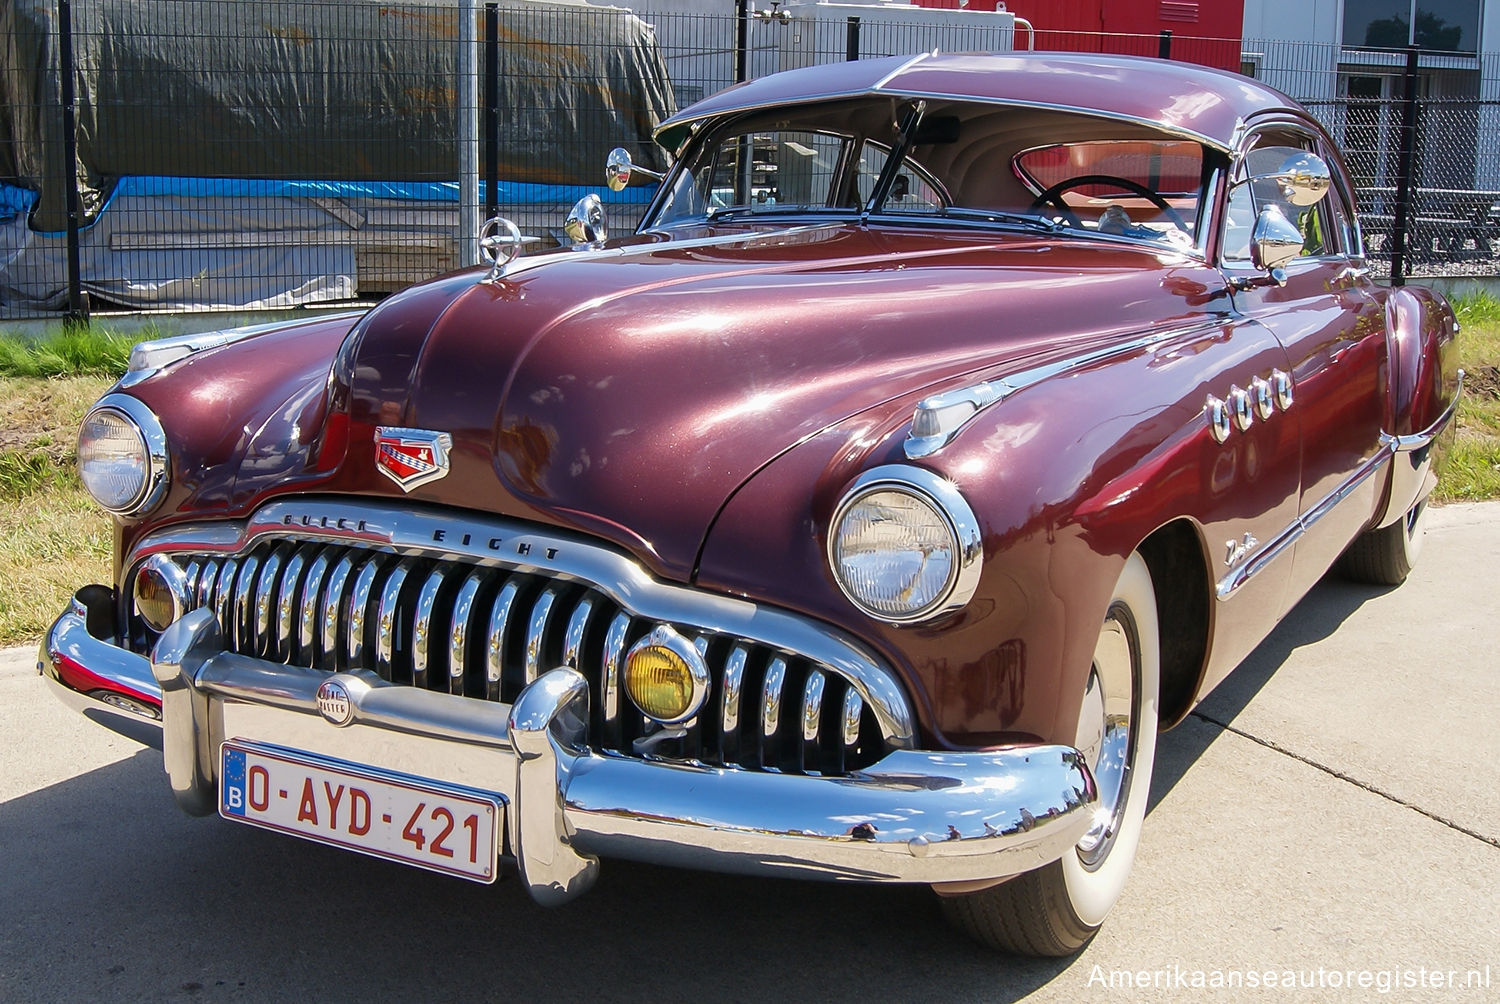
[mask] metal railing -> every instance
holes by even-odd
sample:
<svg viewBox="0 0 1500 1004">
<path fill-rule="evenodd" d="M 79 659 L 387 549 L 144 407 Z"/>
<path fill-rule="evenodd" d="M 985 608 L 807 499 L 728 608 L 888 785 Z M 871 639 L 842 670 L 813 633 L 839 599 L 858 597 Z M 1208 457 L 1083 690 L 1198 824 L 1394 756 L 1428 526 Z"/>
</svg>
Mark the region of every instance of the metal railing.
<svg viewBox="0 0 1500 1004">
<path fill-rule="evenodd" d="M 1301 100 L 1334 136 L 1355 179 L 1361 218 L 1372 262 L 1393 282 L 1439 274 L 1500 275 L 1500 54 L 1465 56 L 1248 40 L 1016 30 L 1005 17 L 953 10 L 875 19 L 864 6 L 844 16 L 725 0 L 722 15 L 608 8 L 507 0 L 215 0 L 15 0 L 0 10 L 0 316 L 85 312 L 89 309 L 215 309 L 307 305 L 378 296 L 470 261 L 460 210 L 461 180 L 475 178 L 481 211 L 509 215 L 541 242 L 556 240 L 567 209 L 586 191 L 605 196 L 616 233 L 638 221 L 647 192 L 601 190 L 600 171 L 608 148 L 623 144 L 653 168 L 666 164 L 649 137 L 661 117 L 732 82 L 786 68 L 915 51 L 1050 48 L 1170 58 L 1249 73 Z M 472 139 L 459 127 L 464 81 L 472 78 L 479 105 Z M 460 59 L 461 9 L 472 10 L 475 53 Z"/>
</svg>

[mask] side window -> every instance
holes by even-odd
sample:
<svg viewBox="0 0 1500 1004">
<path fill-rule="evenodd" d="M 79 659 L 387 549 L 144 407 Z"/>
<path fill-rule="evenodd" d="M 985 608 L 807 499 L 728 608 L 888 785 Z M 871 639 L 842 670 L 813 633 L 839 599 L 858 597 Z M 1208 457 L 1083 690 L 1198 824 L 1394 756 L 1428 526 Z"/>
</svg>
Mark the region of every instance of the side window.
<svg viewBox="0 0 1500 1004">
<path fill-rule="evenodd" d="M 1338 254 L 1348 243 L 1351 230 L 1350 215 L 1336 187 L 1323 199 L 1311 206 L 1296 206 L 1287 201 L 1277 184 L 1269 181 L 1247 182 L 1247 178 L 1277 170 L 1292 149 L 1323 153 L 1308 135 L 1293 130 L 1277 129 L 1258 133 L 1235 171 L 1233 187 L 1227 205 L 1221 255 L 1226 263 L 1246 264 L 1250 262 L 1250 241 L 1255 222 L 1262 209 L 1273 206 L 1302 233 L 1304 244 L 1302 257 L 1317 257 Z"/>
<path fill-rule="evenodd" d="M 942 210 L 944 204 L 941 196 L 923 176 L 920 169 L 909 157 L 894 181 L 883 208 L 885 213 L 899 213 L 906 212 L 925 213 Z M 887 146 L 867 140 L 863 145 L 857 165 L 854 195 L 856 204 L 861 206 L 869 199 L 890 151 Z"/>
</svg>

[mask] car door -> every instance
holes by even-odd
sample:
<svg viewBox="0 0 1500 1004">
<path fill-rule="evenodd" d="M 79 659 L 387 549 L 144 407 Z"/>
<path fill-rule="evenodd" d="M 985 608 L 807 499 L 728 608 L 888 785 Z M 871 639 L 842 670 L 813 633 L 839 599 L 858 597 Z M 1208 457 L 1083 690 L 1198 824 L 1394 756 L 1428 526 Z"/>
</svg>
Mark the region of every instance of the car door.
<svg viewBox="0 0 1500 1004">
<path fill-rule="evenodd" d="M 1276 168 L 1270 162 L 1291 148 L 1315 153 L 1331 166 L 1335 182 L 1323 200 L 1304 208 L 1282 202 L 1276 207 L 1303 232 L 1303 252 L 1284 266 L 1285 283 L 1269 282 L 1249 261 L 1248 242 L 1238 243 L 1248 201 L 1251 219 L 1268 203 L 1278 203 L 1276 185 L 1241 183 L 1231 190 L 1227 216 L 1231 221 L 1221 261 L 1232 286 L 1236 309 L 1274 332 L 1287 353 L 1289 387 L 1271 386 L 1273 404 L 1295 419 L 1301 438 L 1301 481 L 1290 597 L 1298 597 L 1318 579 L 1371 518 L 1381 480 L 1367 475 L 1379 452 L 1387 355 L 1383 304 L 1372 294 L 1373 284 L 1354 228 L 1347 183 L 1321 137 L 1294 122 L 1265 125 L 1246 137 L 1236 177 Z"/>
</svg>

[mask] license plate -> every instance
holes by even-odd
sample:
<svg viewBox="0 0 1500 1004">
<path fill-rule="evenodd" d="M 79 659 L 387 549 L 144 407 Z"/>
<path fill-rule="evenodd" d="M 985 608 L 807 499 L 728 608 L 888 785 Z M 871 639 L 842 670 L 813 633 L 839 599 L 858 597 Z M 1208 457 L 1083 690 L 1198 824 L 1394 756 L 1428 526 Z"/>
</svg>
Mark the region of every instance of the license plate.
<svg viewBox="0 0 1500 1004">
<path fill-rule="evenodd" d="M 497 838 L 500 807 L 499 799 L 425 780 L 402 777 L 229 740 L 221 748 L 221 786 L 219 812 L 222 817 L 485 884 L 497 878 Z"/>
</svg>

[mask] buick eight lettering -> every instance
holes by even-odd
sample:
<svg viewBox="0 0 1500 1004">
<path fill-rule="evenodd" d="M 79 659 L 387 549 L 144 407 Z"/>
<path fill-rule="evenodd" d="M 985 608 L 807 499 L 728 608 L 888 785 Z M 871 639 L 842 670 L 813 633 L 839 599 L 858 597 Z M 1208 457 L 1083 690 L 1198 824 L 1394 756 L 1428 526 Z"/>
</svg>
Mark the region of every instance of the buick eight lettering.
<svg viewBox="0 0 1500 1004">
<path fill-rule="evenodd" d="M 958 928 L 998 949 L 1061 956 L 1087 943 L 1120 895 L 1143 830 L 1158 732 L 1180 721 L 1328 570 L 1398 584 L 1418 554 L 1427 499 L 1461 387 L 1452 310 L 1430 291 L 1373 284 L 1339 151 L 1308 113 L 1254 79 L 1160 60 L 1029 53 L 897 57 L 785 72 L 731 88 L 664 120 L 655 134 L 671 165 L 658 177 L 611 153 L 607 184 L 657 186 L 638 229 L 613 239 L 597 196 L 583 199 L 566 223 L 574 245 L 522 257 L 515 225 L 494 219 L 481 232 L 482 266 L 423 282 L 367 311 L 142 344 L 123 378 L 84 419 L 77 452 L 84 485 L 116 521 L 113 583 L 82 587 L 42 643 L 43 675 L 97 718 L 158 722 L 169 782 L 181 807 L 484 883 L 508 867 L 542 904 L 578 897 L 610 857 L 776 877 L 927 884 Z"/>
</svg>

